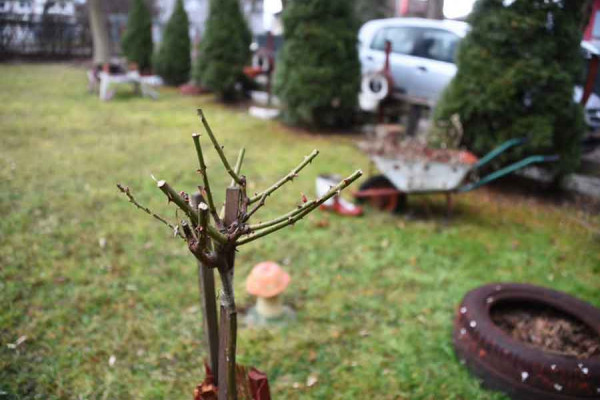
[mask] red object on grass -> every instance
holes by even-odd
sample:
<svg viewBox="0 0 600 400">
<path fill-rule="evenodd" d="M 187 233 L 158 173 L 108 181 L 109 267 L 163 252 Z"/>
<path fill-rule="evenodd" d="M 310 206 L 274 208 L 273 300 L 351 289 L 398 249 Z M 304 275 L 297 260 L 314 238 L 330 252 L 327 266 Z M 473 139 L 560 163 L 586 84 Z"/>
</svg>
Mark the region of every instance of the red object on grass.
<svg viewBox="0 0 600 400">
<path fill-rule="evenodd" d="M 349 203 L 351 205 L 347 205 L 346 202 L 342 202 L 337 196 L 333 198 L 333 204 L 330 205 L 326 204 L 319 205 L 321 210 L 334 212 L 341 215 L 348 216 L 360 216 L 364 213 L 362 207 Z"/>
<path fill-rule="evenodd" d="M 247 369 L 237 364 L 238 386 L 238 398 L 241 400 L 271 400 L 267 375 L 263 372 L 253 367 Z M 218 388 L 215 384 L 214 380 L 214 376 L 209 366 L 205 363 L 205 380 L 194 389 L 194 400 L 218 400 Z M 248 379 L 244 382 L 241 382 L 240 376 L 244 376 Z M 251 399 L 246 398 L 249 392 Z"/>
<path fill-rule="evenodd" d="M 253 367 L 248 371 L 248 377 L 252 395 L 254 400 L 271 400 L 268 379 L 266 374 Z"/>
</svg>

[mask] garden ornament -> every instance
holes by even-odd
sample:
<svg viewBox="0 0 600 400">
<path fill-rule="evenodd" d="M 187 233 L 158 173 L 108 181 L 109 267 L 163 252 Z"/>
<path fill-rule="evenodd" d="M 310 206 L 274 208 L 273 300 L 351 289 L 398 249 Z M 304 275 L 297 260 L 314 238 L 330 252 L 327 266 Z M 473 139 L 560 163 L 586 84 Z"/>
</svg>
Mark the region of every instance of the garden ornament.
<svg viewBox="0 0 600 400">
<path fill-rule="evenodd" d="M 267 261 L 258 264 L 253 268 L 246 281 L 246 289 L 249 294 L 256 296 L 257 300 L 256 305 L 250 309 L 246 317 L 246 321 L 248 325 L 264 325 L 273 322 L 281 322 L 289 317 L 293 317 L 293 311 L 288 307 L 283 305 L 283 300 L 281 295 L 285 290 L 289 284 L 291 277 L 276 263 L 271 261 Z"/>
</svg>

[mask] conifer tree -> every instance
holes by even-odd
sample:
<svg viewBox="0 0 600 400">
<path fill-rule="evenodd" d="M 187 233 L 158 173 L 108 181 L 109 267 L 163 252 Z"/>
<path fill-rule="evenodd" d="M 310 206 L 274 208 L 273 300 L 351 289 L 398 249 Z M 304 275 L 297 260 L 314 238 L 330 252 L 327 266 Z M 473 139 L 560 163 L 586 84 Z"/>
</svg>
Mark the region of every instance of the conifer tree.
<svg viewBox="0 0 600 400">
<path fill-rule="evenodd" d="M 156 58 L 156 69 L 158 74 L 164 79 L 167 84 L 174 85 L 178 85 L 188 81 L 191 66 L 190 51 L 189 22 L 187 14 L 184 7 L 183 0 L 177 0 L 172 14 L 165 28 L 162 42 Z"/>
<path fill-rule="evenodd" d="M 360 81 L 360 68 L 357 51 L 357 27 L 352 2 L 345 0 L 291 0 L 284 11 L 283 20 L 285 41 L 276 66 L 275 91 L 284 105 L 284 117 L 288 123 L 313 127 L 337 127 L 350 125 L 356 105 Z"/>
<path fill-rule="evenodd" d="M 151 67 L 151 61 L 153 49 L 152 36 L 152 21 L 150 12 L 143 0 L 134 0 L 128 16 L 127 27 L 122 40 L 122 48 L 126 57 L 130 62 L 134 62 L 138 64 L 138 68 L 142 71 L 147 70 Z"/>
<path fill-rule="evenodd" d="M 195 79 L 199 85 L 206 87 L 216 92 L 223 100 L 230 101 L 236 98 L 236 86 L 243 78 L 243 67 L 249 62 L 250 52 L 251 34 L 240 8 L 238 0 L 210 0 L 210 15 L 207 21 L 205 33 L 200 45 L 194 73 Z"/>
<path fill-rule="evenodd" d="M 572 1 L 518 0 L 511 2 L 500 0 L 478 0 L 469 19 L 471 30 L 459 46 L 457 57 L 458 72 L 439 102 L 436 111 L 436 121 L 448 121 L 452 115 L 459 114 L 464 130 L 463 143 L 480 155 L 509 138 L 526 137 L 530 139 L 529 145 L 515 156 L 533 152 L 559 154 L 562 158 L 557 166 L 559 171 L 565 173 L 575 169 L 579 161 L 579 141 L 584 130 L 582 107 L 573 101 L 573 92 L 576 81 L 582 70 L 583 62 L 580 52 L 581 28 L 584 8 L 581 3 Z"/>
</svg>

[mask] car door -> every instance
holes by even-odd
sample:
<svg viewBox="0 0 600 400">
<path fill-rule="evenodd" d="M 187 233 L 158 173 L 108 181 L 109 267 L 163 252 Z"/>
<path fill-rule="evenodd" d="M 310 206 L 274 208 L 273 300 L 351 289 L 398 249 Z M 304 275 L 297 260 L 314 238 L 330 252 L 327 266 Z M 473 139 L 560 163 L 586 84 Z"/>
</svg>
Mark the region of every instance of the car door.
<svg viewBox="0 0 600 400">
<path fill-rule="evenodd" d="M 418 41 L 413 49 L 412 55 L 414 59 L 413 83 L 412 87 L 414 96 L 422 97 L 435 102 L 452 79 L 456 73 L 457 68 L 454 62 L 456 50 L 460 37 L 454 33 L 443 29 L 421 28 L 421 33 L 418 37 Z"/>
<path fill-rule="evenodd" d="M 361 55 L 361 63 L 363 66 L 363 73 L 367 72 L 383 70 L 385 62 L 385 44 L 388 39 L 391 43 L 390 66 L 390 73 L 394 82 L 394 91 L 398 91 L 404 93 L 410 93 L 414 91 L 412 85 L 413 81 L 412 77 L 415 73 L 416 64 L 417 60 L 410 55 L 417 41 L 419 30 L 413 27 L 399 26 L 389 26 L 380 28 L 374 36 L 372 41 Z"/>
</svg>

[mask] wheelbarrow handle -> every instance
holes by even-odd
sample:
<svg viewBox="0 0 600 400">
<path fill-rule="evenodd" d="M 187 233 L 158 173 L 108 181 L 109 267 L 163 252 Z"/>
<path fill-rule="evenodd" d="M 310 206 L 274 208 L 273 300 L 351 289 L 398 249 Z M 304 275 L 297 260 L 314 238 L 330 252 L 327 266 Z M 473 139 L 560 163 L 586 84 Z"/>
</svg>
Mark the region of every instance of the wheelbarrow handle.
<svg viewBox="0 0 600 400">
<path fill-rule="evenodd" d="M 518 161 L 492 173 L 482 178 L 475 182 L 469 183 L 459 188 L 457 192 L 467 192 L 478 188 L 497 179 L 534 163 L 545 162 L 555 162 L 561 158 L 557 155 L 549 155 L 545 156 L 541 155 L 533 155 L 535 156 L 530 156 L 522 160 Z"/>
<path fill-rule="evenodd" d="M 497 157 L 501 154 L 509 149 L 523 144 L 529 140 L 526 138 L 513 138 L 503 143 L 491 151 L 481 158 L 478 162 L 474 164 L 473 169 L 477 169 L 477 168 L 481 167 Z"/>
</svg>

